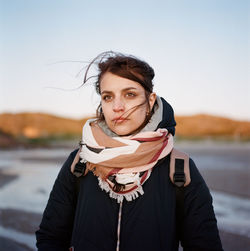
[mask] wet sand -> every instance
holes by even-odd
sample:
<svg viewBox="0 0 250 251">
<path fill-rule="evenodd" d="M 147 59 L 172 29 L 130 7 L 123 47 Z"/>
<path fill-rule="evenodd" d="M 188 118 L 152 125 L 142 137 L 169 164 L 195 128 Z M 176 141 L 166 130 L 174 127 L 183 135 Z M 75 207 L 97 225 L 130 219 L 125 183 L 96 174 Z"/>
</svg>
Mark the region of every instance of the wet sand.
<svg viewBox="0 0 250 251">
<path fill-rule="evenodd" d="M 236 154 L 237 150 L 228 148 L 216 149 L 211 146 L 206 146 L 202 148 L 198 145 L 194 146 L 183 143 L 178 148 L 189 152 L 194 160 L 211 190 L 221 191 L 244 198 L 250 199 L 250 191 L 249 186 L 250 176 L 250 163 L 248 155 L 249 146 L 237 148 L 240 151 Z M 22 233 L 29 238 L 35 238 L 34 233 L 37 229 L 41 220 L 42 214 L 40 213 L 34 213 L 23 210 L 11 208 L 0 208 L 0 226 L 5 229 L 10 229 Z M 235 233 L 220 230 L 220 234 L 224 250 L 231 251 L 250 250 L 250 237 Z M 1 250 L 24 251 L 29 251 L 35 249 L 8 236 L 1 236 L 0 233 Z M 18 178 L 18 174 L 6 174 L 0 170 L 0 190 Z M 61 163 L 66 159 L 63 157 L 45 157 L 47 158 L 33 156 L 31 158 L 24 156 L 22 161 L 41 161 L 43 158 L 43 162 L 53 162 L 60 161 Z M 228 162 L 224 163 L 218 167 L 210 165 L 211 158 L 221 158 L 219 157 L 228 158 Z"/>
<path fill-rule="evenodd" d="M 250 198 L 250 182 L 249 171 L 240 170 L 234 171 L 236 170 L 231 170 L 223 169 L 221 170 L 202 170 L 201 173 L 205 180 L 209 188 L 213 190 L 216 190 L 232 194 L 238 196 L 243 197 Z"/>
<path fill-rule="evenodd" d="M 0 237 L 1 249 L 1 250 L 16 251 L 31 251 L 34 250 L 25 245 L 14 241 L 13 240 L 8 238 Z"/>
<path fill-rule="evenodd" d="M 231 143 L 211 142 L 199 142 L 191 144 L 188 142 L 181 142 L 176 146 L 180 149 L 188 153 L 195 163 L 207 184 L 210 189 L 215 190 L 221 191 L 238 196 L 248 198 L 250 199 L 250 143 Z"/>
<path fill-rule="evenodd" d="M 1 170 L 0 171 L 0 189 L 6 185 L 10 182 L 18 178 L 18 175 L 13 175 L 3 174 Z"/>
<path fill-rule="evenodd" d="M 37 213 L 33 213 L 15 209 L 8 208 L 6 209 L 0 209 L 0 218 L 1 226 L 5 228 L 10 228 L 18 231 L 21 232 L 29 234 L 34 234 L 34 233 L 37 229 L 40 223 L 42 218 L 42 214 Z"/>
</svg>

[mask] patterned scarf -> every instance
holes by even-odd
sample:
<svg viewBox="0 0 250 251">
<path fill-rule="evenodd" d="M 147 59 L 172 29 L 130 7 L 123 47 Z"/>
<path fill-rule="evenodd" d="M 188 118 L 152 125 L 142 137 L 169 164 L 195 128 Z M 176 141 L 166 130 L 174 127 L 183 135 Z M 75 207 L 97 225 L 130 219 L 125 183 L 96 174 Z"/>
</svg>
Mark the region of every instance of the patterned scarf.
<svg viewBox="0 0 250 251">
<path fill-rule="evenodd" d="M 134 135 L 121 137 L 117 136 L 107 136 L 95 120 L 91 119 L 86 122 L 83 128 L 83 132 L 82 145 L 80 153 L 81 162 L 86 162 L 87 171 L 92 171 L 98 178 L 100 187 L 108 193 L 111 198 L 115 198 L 119 204 L 124 198 L 128 201 L 135 199 L 141 194 L 143 194 L 143 190 L 142 186 L 149 177 L 152 169 L 159 159 L 162 159 L 170 153 L 173 147 L 173 136 L 165 129 L 159 129 L 156 131 L 145 131 Z"/>
</svg>

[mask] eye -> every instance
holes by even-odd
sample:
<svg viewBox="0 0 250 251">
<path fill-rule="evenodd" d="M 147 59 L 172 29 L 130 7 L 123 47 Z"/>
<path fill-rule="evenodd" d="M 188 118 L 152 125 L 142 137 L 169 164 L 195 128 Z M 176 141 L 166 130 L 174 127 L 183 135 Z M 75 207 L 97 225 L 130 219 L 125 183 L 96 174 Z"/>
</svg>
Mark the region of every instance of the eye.
<svg viewBox="0 0 250 251">
<path fill-rule="evenodd" d="M 111 100 L 112 98 L 112 96 L 110 95 L 104 95 L 103 97 L 102 95 L 102 100 L 106 101 L 107 102 Z"/>
<path fill-rule="evenodd" d="M 125 94 L 125 96 L 131 98 L 136 96 L 136 94 L 132 92 L 129 92 Z"/>
</svg>

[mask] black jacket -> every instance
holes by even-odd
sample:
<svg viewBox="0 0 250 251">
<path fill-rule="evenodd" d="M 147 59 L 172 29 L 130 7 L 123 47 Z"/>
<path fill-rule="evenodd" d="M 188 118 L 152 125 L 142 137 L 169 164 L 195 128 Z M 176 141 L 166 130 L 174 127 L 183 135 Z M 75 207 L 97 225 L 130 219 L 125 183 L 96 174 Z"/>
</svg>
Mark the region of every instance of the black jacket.
<svg viewBox="0 0 250 251">
<path fill-rule="evenodd" d="M 185 250 L 222 250 L 221 243 L 218 232 L 216 220 L 213 209 L 211 196 L 207 187 L 204 181 L 191 158 L 190 161 L 190 167 L 191 183 L 184 189 L 184 218 L 180 227 L 180 234 L 177 236 L 176 225 L 176 201 L 175 188 L 169 178 L 169 167 L 170 159 L 168 155 L 162 160 L 160 160 L 154 168 L 151 175 L 143 186 L 145 194 L 130 202 L 124 201 L 122 208 L 122 214 L 120 238 L 120 251 L 173 251 L 177 250 L 179 238 Z M 75 251 L 116 251 L 117 229 L 119 205 L 114 199 L 110 198 L 108 194 L 99 187 L 97 178 L 90 172 L 84 177 L 80 177 L 79 188 L 77 186 L 76 178 L 70 171 L 70 167 L 76 153 L 76 151 L 72 152 L 60 171 L 53 188 L 40 225 L 40 229 L 36 232 L 37 240 L 37 246 L 39 251 L 50 251 L 69 250 L 69 247 L 73 246 Z"/>
</svg>

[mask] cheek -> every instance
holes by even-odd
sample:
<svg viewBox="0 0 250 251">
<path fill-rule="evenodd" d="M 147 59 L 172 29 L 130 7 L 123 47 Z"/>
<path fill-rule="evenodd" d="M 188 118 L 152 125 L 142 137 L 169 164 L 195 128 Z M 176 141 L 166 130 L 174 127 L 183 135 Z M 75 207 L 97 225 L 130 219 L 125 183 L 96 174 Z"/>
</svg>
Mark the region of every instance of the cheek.
<svg viewBox="0 0 250 251">
<path fill-rule="evenodd" d="M 133 115 L 135 123 L 138 124 L 142 124 L 146 118 L 147 110 L 145 107 L 141 107 L 139 108 L 135 111 Z"/>
<path fill-rule="evenodd" d="M 139 112 L 141 116 L 147 115 L 146 114 L 148 109 L 146 105 L 144 105 L 140 107 L 137 109 L 138 114 Z"/>
</svg>

